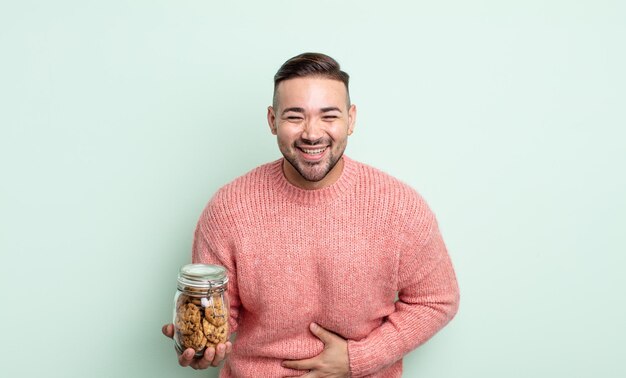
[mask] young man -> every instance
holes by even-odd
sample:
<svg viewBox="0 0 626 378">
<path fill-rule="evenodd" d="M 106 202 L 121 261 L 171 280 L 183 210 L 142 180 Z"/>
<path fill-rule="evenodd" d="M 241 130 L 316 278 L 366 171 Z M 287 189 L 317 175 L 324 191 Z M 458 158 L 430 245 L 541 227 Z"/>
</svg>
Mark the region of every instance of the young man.
<svg viewBox="0 0 626 378">
<path fill-rule="evenodd" d="M 221 188 L 203 211 L 196 230 L 193 248 L 193 262 L 224 265 L 229 273 L 230 325 L 237 335 L 234 345 L 229 342 L 207 350 L 202 358 L 194 359 L 191 348 L 178 357 L 180 365 L 196 368 L 216 366 L 226 359 L 220 377 L 401 377 L 403 355 L 426 341 L 451 320 L 458 307 L 458 288 L 454 272 L 434 216 L 422 198 L 412 189 L 389 175 L 343 156 L 348 137 L 354 129 L 357 108 L 350 103 L 347 75 L 332 58 L 322 54 L 306 53 L 287 60 L 275 76 L 274 101 L 267 114 L 270 131 L 276 136 L 283 158 L 261 166 Z M 168 337 L 173 335 L 173 325 L 165 325 L 163 331 Z"/>
</svg>

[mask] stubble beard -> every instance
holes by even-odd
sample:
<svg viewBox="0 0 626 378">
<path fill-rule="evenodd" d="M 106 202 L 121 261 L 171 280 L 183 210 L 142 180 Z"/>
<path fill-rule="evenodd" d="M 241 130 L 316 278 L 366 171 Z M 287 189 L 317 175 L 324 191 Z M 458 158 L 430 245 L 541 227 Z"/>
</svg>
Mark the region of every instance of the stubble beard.
<svg viewBox="0 0 626 378">
<path fill-rule="evenodd" d="M 298 161 L 297 156 L 297 147 L 293 146 L 292 149 L 296 152 L 291 154 L 282 153 L 285 158 L 304 179 L 311 182 L 318 182 L 325 178 L 328 174 L 336 165 L 343 155 L 344 149 L 342 149 L 336 157 L 331 150 L 328 153 L 328 157 L 322 161 L 314 162 Z M 331 146 L 327 147 L 331 149 Z"/>
</svg>

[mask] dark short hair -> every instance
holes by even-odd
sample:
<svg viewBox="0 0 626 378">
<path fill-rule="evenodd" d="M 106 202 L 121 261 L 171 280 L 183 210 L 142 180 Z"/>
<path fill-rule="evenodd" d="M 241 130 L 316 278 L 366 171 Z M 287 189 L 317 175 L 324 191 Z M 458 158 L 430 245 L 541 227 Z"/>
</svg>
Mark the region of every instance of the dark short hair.
<svg viewBox="0 0 626 378">
<path fill-rule="evenodd" d="M 273 95 L 274 106 L 276 106 L 276 90 L 280 82 L 293 78 L 308 77 L 321 77 L 340 81 L 344 83 L 348 96 L 348 105 L 350 104 L 349 93 L 349 75 L 340 69 L 339 63 L 334 59 L 327 55 L 319 53 L 308 52 L 293 57 L 286 61 L 278 70 L 274 77 L 274 97 Z"/>
</svg>

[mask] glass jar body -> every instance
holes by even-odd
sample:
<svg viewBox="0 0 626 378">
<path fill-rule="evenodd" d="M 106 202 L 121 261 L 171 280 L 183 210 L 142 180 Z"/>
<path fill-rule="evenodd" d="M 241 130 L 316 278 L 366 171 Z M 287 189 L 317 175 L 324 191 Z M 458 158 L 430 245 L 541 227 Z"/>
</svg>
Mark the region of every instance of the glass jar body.
<svg viewBox="0 0 626 378">
<path fill-rule="evenodd" d="M 229 305 L 226 293 L 227 287 L 227 280 L 217 280 L 203 279 L 198 282 L 192 282 L 184 277 L 181 278 L 184 266 L 179 274 L 178 287 L 174 297 L 174 309 L 173 320 L 175 329 L 174 338 L 175 347 L 180 354 L 189 348 L 195 349 L 196 356 L 201 356 L 207 347 L 215 347 L 220 343 L 225 343 L 229 338 Z M 195 265 L 196 271 L 199 264 L 190 264 Z"/>
</svg>

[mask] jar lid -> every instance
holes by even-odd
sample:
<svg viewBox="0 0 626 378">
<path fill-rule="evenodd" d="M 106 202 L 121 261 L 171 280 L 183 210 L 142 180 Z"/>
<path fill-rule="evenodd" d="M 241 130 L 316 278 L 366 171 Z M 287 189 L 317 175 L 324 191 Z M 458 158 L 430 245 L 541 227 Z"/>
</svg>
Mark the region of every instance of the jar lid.
<svg viewBox="0 0 626 378">
<path fill-rule="evenodd" d="M 201 288 L 208 288 L 224 286 L 228 281 L 228 277 L 226 273 L 226 269 L 223 267 L 218 265 L 204 264 L 188 264 L 181 267 L 178 276 L 178 282 L 183 285 Z"/>
</svg>

